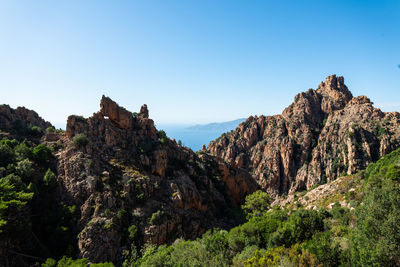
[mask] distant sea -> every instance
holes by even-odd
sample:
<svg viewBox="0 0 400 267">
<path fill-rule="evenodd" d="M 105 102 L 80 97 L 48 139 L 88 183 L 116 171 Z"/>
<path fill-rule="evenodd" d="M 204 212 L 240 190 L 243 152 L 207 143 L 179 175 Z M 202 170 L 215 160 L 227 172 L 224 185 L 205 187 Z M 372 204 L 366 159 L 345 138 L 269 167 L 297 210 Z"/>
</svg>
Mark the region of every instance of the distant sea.
<svg viewBox="0 0 400 267">
<path fill-rule="evenodd" d="M 214 140 L 220 136 L 225 131 L 217 130 L 200 130 L 202 131 L 189 129 L 187 128 L 191 125 L 157 125 L 157 130 L 164 130 L 169 138 L 174 138 L 176 141 L 181 140 L 183 145 L 190 148 L 194 151 L 202 150 L 202 144 L 208 145 L 210 141 Z"/>
<path fill-rule="evenodd" d="M 156 126 L 158 130 L 164 130 L 169 138 L 174 138 L 176 141 L 181 140 L 183 145 L 190 148 L 194 151 L 197 151 L 202 149 L 203 144 L 208 145 L 210 141 L 214 140 L 219 137 L 224 133 L 235 129 L 241 122 L 245 121 L 245 117 L 231 121 L 214 123 L 205 124 L 189 125 L 182 125 L 160 124 Z"/>
</svg>

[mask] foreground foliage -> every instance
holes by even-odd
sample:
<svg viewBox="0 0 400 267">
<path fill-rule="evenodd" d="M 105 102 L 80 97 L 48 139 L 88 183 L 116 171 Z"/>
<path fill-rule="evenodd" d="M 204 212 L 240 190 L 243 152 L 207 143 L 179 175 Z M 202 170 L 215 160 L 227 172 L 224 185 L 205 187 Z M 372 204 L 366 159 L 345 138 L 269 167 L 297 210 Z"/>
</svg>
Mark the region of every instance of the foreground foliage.
<svg viewBox="0 0 400 267">
<path fill-rule="evenodd" d="M 247 217 L 247 222 L 228 231 L 215 229 L 207 232 L 199 239 L 192 241 L 178 240 L 170 246 L 148 246 L 143 249 L 143 256 L 129 266 L 400 266 L 400 188 L 400 150 L 396 150 L 370 166 L 359 175 L 366 180 L 362 193 L 363 197 L 359 200 L 353 201 L 351 210 L 337 203 L 329 210 L 322 208 L 318 210 L 292 209 L 288 210 L 275 208 L 269 209 L 269 198 L 267 194 L 259 191 L 247 197 L 243 209 Z"/>
</svg>

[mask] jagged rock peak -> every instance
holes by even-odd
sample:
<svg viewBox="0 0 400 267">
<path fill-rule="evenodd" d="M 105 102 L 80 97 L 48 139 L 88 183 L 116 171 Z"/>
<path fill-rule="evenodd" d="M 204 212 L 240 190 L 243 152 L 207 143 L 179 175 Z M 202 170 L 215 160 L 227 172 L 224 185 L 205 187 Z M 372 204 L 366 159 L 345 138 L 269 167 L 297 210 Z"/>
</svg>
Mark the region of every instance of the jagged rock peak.
<svg viewBox="0 0 400 267">
<path fill-rule="evenodd" d="M 116 102 L 111 99 L 110 98 L 103 95 L 100 104 L 100 111 L 101 115 L 108 117 L 112 122 L 116 123 L 119 127 L 124 128 L 131 128 L 133 123 L 133 118 L 132 113 L 128 111 L 124 108 L 119 106 Z"/>
<path fill-rule="evenodd" d="M 373 107 L 372 102 L 365 96 L 353 97 L 344 82 L 344 78 L 330 75 L 316 88 L 297 94 L 292 104 L 283 111 L 281 115 L 270 116 L 258 119 L 251 117 L 231 133 L 226 134 L 211 142 L 207 149 L 210 154 L 222 158 L 233 166 L 243 168 L 251 172 L 261 187 L 273 195 L 311 188 L 314 185 L 335 179 L 344 173 L 352 174 L 366 167 L 370 163 L 400 146 L 400 135 L 398 130 L 400 123 L 400 113 L 385 113 L 378 109 Z"/>
<path fill-rule="evenodd" d="M 344 83 L 344 77 L 342 76 L 338 76 L 338 77 L 334 74 L 329 76 L 324 81 L 320 83 L 317 90 L 319 90 L 320 93 L 324 91 L 326 91 L 333 90 L 342 92 L 347 95 L 352 95 L 350 91 L 349 91 L 347 87 Z"/>
<path fill-rule="evenodd" d="M 342 109 L 353 97 L 352 93 L 348 89 L 344 82 L 344 78 L 341 76 L 337 77 L 336 75 L 331 75 L 326 78 L 324 82 L 321 82 L 316 91 L 323 96 L 322 106 L 322 110 L 329 113 L 335 110 Z"/>
<path fill-rule="evenodd" d="M 144 118 L 148 118 L 149 116 L 149 112 L 146 104 L 143 104 L 145 105 L 141 105 L 143 106 L 141 107 L 139 115 L 140 115 Z"/>
</svg>

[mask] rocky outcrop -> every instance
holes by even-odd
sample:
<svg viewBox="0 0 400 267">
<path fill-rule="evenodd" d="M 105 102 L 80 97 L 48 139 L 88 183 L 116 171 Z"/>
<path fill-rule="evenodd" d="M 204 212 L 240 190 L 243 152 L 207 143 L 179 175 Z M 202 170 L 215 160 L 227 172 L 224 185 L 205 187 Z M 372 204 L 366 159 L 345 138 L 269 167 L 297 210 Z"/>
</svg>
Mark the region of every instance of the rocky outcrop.
<svg viewBox="0 0 400 267">
<path fill-rule="evenodd" d="M 400 146 L 400 117 L 399 113 L 385 113 L 374 107 L 368 98 L 363 96 L 353 98 L 351 93 L 346 86 L 343 78 L 332 75 L 319 85 L 316 90 L 311 89 L 296 96 L 293 103 L 283 111 L 282 115 L 250 117 L 235 130 L 222 136 L 209 144 L 207 151 L 211 154 L 220 157 L 233 166 L 243 168 L 251 173 L 260 186 L 274 196 L 310 188 L 315 185 L 336 179 L 342 173 L 351 174 L 360 170 L 387 153 L 392 151 Z"/>
<path fill-rule="evenodd" d="M 190 149 L 177 145 L 175 141 L 165 137 L 163 132 L 158 132 L 148 114 L 147 106 L 143 105 L 136 115 L 126 110 L 107 97 L 103 96 L 100 103 L 101 110 L 89 118 L 74 116 L 68 118 L 65 137 L 61 138 L 63 148 L 58 151 L 58 180 L 60 184 L 59 195 L 65 203 L 73 204 L 80 208 L 78 246 L 80 255 L 94 262 L 109 261 L 120 264 L 132 246 L 147 243 L 159 244 L 170 243 L 181 237 L 189 239 L 195 238 L 211 227 L 221 227 L 228 228 L 236 224 L 237 220 L 230 211 L 242 203 L 246 195 L 257 190 L 258 185 L 246 171 L 235 169 L 227 163 L 219 159 L 203 153 L 196 154 Z M 73 142 L 76 135 L 87 136 L 87 144 L 82 147 L 76 147 Z M 137 227 L 137 236 L 129 238 L 128 227 Z"/>
<path fill-rule="evenodd" d="M 35 111 L 27 109 L 24 107 L 18 107 L 14 109 L 7 105 L 0 105 L 0 135 L 6 135 L 13 138 L 23 139 L 27 137 L 36 137 L 41 136 L 45 129 L 52 126 L 51 124 L 40 117 Z M 35 131 L 31 128 L 35 126 L 39 128 L 39 132 Z"/>
<path fill-rule="evenodd" d="M 104 116 L 109 118 L 111 122 L 112 122 L 119 126 L 119 127 L 124 129 L 131 128 L 133 119 L 132 113 L 121 107 L 115 102 L 109 98 L 103 95 L 100 104 L 101 109 L 100 110 L 100 114 Z"/>
<path fill-rule="evenodd" d="M 139 115 L 143 117 L 144 118 L 148 118 L 149 116 L 149 112 L 146 104 L 142 105 L 142 106 L 140 110 Z"/>
</svg>

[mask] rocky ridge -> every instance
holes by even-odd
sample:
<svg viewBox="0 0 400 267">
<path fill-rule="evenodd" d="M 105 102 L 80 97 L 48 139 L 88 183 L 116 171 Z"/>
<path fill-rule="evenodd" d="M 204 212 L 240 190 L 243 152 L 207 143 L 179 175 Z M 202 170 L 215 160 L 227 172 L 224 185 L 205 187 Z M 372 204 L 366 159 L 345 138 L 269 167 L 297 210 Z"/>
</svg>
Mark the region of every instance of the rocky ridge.
<svg viewBox="0 0 400 267">
<path fill-rule="evenodd" d="M 398 130 L 400 123 L 400 114 L 396 112 L 383 112 L 379 109 L 373 107 L 373 103 L 365 96 L 353 97 L 344 82 L 344 78 L 331 75 L 315 89 L 311 89 L 295 96 L 294 102 L 279 115 L 271 116 L 251 116 L 235 130 L 222 136 L 208 145 L 206 152 L 221 158 L 234 167 L 242 168 L 250 172 L 261 187 L 276 197 L 280 195 L 311 188 L 315 185 L 328 182 L 334 180 L 342 174 L 353 174 L 400 146 L 400 134 Z"/>
<path fill-rule="evenodd" d="M 42 132 L 47 128 L 52 126 L 51 124 L 43 119 L 34 111 L 28 109 L 24 107 L 17 107 L 15 110 L 8 105 L 4 105 L 0 105 L 0 137 L 5 136 L 12 138 L 22 139 L 28 137 L 36 137 L 41 136 L 40 132 L 38 136 L 32 131 L 32 127 L 38 127 Z"/>
<path fill-rule="evenodd" d="M 211 227 L 230 227 L 237 223 L 231 211 L 244 200 L 246 195 L 257 190 L 258 186 L 246 171 L 234 168 L 219 158 L 203 153 L 197 154 L 187 148 L 178 145 L 156 129 L 153 120 L 149 119 L 147 106 L 143 105 L 138 114 L 127 111 L 109 98 L 103 96 L 100 104 L 101 110 L 89 118 L 73 115 L 68 118 L 65 136 L 59 136 L 63 146 L 56 152 L 58 168 L 59 196 L 63 201 L 78 206 L 81 214 L 77 220 L 79 256 L 87 258 L 94 262 L 109 261 L 120 264 L 133 247 L 146 243 L 157 244 L 170 243 L 180 237 L 191 239 L 195 238 Z M 73 142 L 78 138 L 87 139 L 85 144 L 79 147 Z M 128 230 L 136 229 L 137 233 L 133 235 Z M 55 142 L 44 142 L 51 146 Z"/>
</svg>

